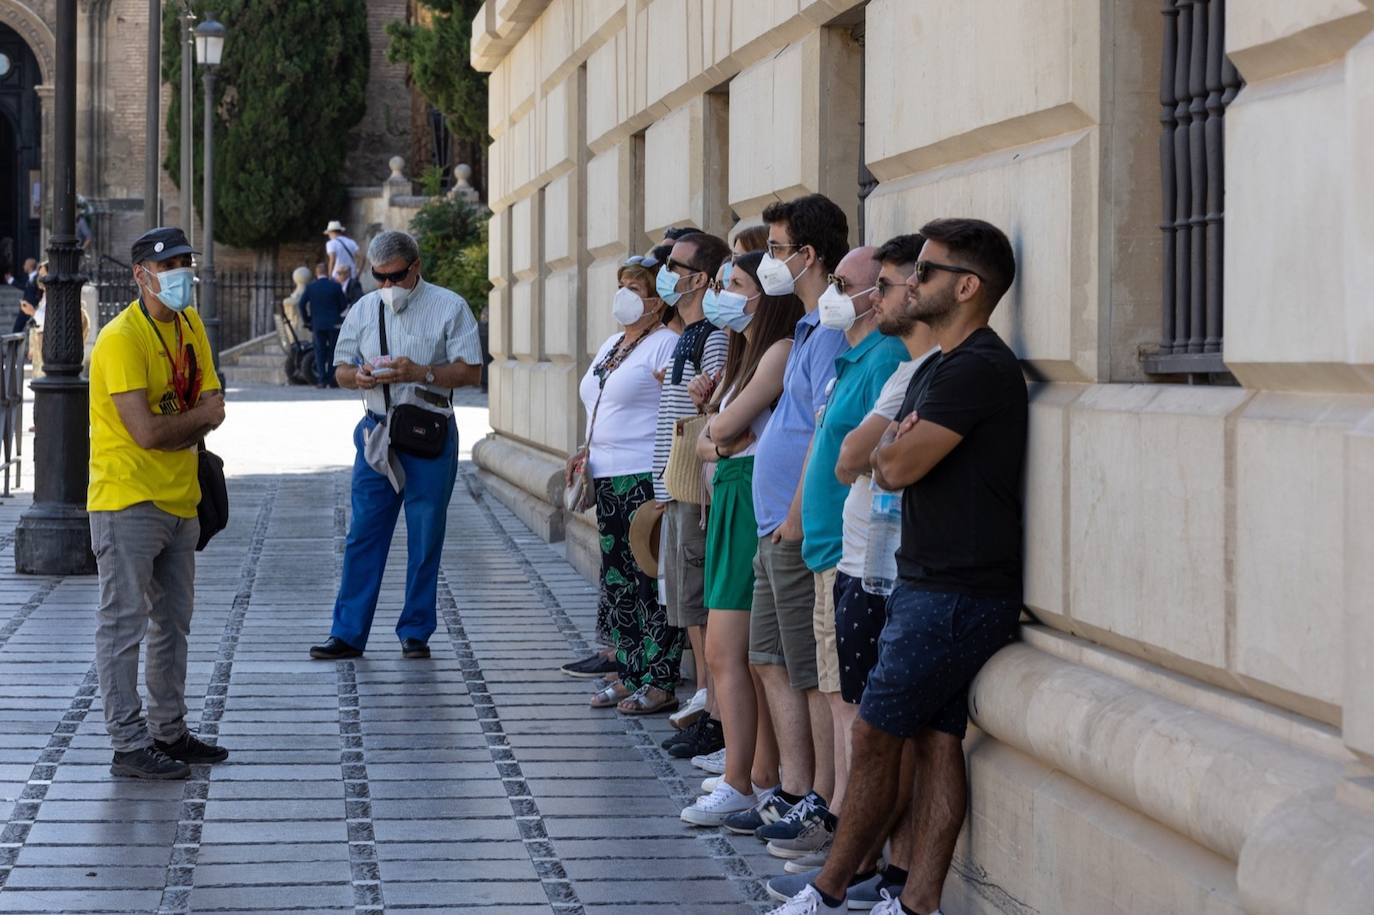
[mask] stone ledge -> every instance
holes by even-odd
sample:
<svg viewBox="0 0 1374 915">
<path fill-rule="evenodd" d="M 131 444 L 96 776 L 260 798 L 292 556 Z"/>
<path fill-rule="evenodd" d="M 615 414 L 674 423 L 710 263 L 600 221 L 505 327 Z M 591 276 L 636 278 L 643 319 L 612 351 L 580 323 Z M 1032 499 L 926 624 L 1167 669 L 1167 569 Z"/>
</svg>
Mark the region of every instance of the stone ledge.
<svg viewBox="0 0 1374 915">
<path fill-rule="evenodd" d="M 1252 837 L 1272 831 L 1271 818 L 1288 816 L 1295 799 L 1331 793 L 1343 780 L 1343 766 L 1335 760 L 1301 751 L 1282 742 L 1024 644 L 1016 644 L 995 655 L 975 681 L 969 698 L 973 718 L 989 735 L 1067 774 L 1119 803 L 1152 818 L 1231 861 L 1237 861 Z M 1373 840 L 1363 846 L 1366 855 L 1374 854 Z M 1354 882 L 1356 878 L 1331 876 L 1333 880 Z"/>
<path fill-rule="evenodd" d="M 492 433 L 475 443 L 472 450 L 473 460 L 481 469 L 500 478 L 541 501 L 551 510 L 560 511 L 563 486 L 563 462 L 550 454 L 520 443 L 496 433 Z"/>
<path fill-rule="evenodd" d="M 492 496 L 504 505 L 523 523 L 542 539 L 551 543 L 563 540 L 565 532 L 564 513 L 491 472 L 485 469 L 478 469 L 477 478 L 487 495 Z"/>
</svg>

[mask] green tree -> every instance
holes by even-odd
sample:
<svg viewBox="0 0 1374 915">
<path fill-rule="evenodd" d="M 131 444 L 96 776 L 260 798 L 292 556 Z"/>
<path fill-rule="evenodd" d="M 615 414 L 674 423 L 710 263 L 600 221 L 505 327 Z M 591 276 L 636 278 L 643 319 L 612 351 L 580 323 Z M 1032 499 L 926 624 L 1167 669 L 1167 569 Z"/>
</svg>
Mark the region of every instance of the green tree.
<svg viewBox="0 0 1374 915">
<path fill-rule="evenodd" d="M 425 279 L 459 293 L 466 299 L 476 316 L 480 319 L 486 306 L 491 285 L 488 279 L 488 234 L 489 212 L 457 197 L 436 197 L 425 204 L 412 219 L 411 230 L 419 244 Z"/>
<path fill-rule="evenodd" d="M 216 241 L 243 248 L 264 248 L 317 236 L 326 219 L 337 217 L 346 199 L 340 178 L 347 150 L 343 139 L 364 114 L 370 54 L 366 4 L 351 0 L 191 0 L 190 6 L 200 19 L 211 12 L 229 28 L 214 101 Z M 163 78 L 172 87 L 165 168 L 174 181 L 180 182 L 180 83 L 181 51 L 178 33 L 182 2 L 164 3 Z M 196 207 L 202 206 L 204 93 L 198 72 L 194 117 Z"/>
<path fill-rule="evenodd" d="M 414 84 L 431 104 L 443 114 L 459 146 L 457 162 L 465 160 L 480 170 L 480 159 L 487 144 L 487 75 L 470 67 L 471 23 L 481 5 L 481 0 L 421 0 L 423 15 L 417 23 L 393 22 L 386 25 L 386 33 L 391 40 L 387 53 L 389 61 L 407 63 Z"/>
</svg>

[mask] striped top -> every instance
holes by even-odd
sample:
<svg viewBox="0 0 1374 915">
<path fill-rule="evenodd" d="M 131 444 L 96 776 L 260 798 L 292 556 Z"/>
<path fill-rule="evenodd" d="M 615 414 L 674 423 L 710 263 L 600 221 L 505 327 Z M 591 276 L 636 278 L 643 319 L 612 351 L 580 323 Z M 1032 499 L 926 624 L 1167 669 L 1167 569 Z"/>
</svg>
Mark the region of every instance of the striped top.
<svg viewBox="0 0 1374 915">
<path fill-rule="evenodd" d="M 477 322 L 465 300 L 459 294 L 420 279 L 399 313 L 387 308 L 386 327 L 389 355 L 406 357 L 421 365 L 446 365 L 460 361 L 473 365 L 482 365 L 482 354 Z M 340 329 L 334 356 L 335 365 L 355 365 L 375 359 L 381 354 L 378 321 L 381 300 L 379 292 L 374 291 L 364 296 L 350 308 Z M 391 385 L 392 400 L 397 403 L 416 400 L 411 395 L 415 388 L 424 388 L 446 399 L 451 396 L 452 390 L 435 385 L 398 383 Z M 379 386 L 363 393 L 367 409 L 380 414 L 386 410 L 383 389 Z"/>
<path fill-rule="evenodd" d="M 694 416 L 697 410 L 688 391 L 689 384 L 698 373 L 696 366 L 689 357 L 684 364 L 680 384 L 673 384 L 671 374 L 665 377 L 660 395 L 653 455 L 653 480 L 655 499 L 661 502 L 672 501 L 663 479 L 672 443 L 674 425 L 678 419 Z M 725 331 L 717 329 L 709 335 L 702 353 L 701 372 L 718 376 L 724 367 L 728 348 L 728 339 Z M 690 342 L 690 335 L 684 334 L 679 342 Z"/>
</svg>

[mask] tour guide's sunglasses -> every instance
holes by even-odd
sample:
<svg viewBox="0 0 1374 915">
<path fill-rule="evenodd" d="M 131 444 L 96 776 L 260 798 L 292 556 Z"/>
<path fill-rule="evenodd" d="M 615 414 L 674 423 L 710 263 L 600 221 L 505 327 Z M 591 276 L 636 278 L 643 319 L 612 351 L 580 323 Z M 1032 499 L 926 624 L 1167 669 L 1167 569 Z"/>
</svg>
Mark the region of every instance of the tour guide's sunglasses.
<svg viewBox="0 0 1374 915">
<path fill-rule="evenodd" d="M 380 272 L 374 268 L 371 271 L 373 277 L 379 284 L 390 281 L 394 284 L 399 283 L 404 280 L 416 262 L 412 260 L 406 267 L 398 271 L 390 272 Z"/>
<path fill-rule="evenodd" d="M 986 283 L 983 277 L 975 271 L 967 268 L 924 260 L 916 262 L 912 276 L 915 278 L 917 285 L 923 284 L 935 270 L 958 274 L 966 274 L 975 276 L 981 281 Z"/>
</svg>

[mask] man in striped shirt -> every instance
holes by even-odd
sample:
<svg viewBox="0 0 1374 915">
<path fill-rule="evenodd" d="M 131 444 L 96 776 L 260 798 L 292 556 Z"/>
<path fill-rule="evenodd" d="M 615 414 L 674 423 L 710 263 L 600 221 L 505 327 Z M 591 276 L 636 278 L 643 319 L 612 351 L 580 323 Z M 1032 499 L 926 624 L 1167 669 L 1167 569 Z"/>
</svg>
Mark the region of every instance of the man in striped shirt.
<svg viewBox="0 0 1374 915">
<path fill-rule="evenodd" d="M 731 255 L 727 242 L 715 236 L 697 232 L 679 237 L 659 275 L 658 292 L 681 319 L 684 326 L 661 390 L 655 440 L 653 475 L 656 500 L 664 504 L 662 553 L 663 589 L 669 626 L 686 630 L 698 669 L 704 671 L 705 654 L 704 629 L 707 617 L 704 601 L 705 534 L 700 505 L 673 502 L 663 480 L 677 420 L 694 416 L 698 412 L 687 388 L 698 374 L 719 375 L 725 364 L 728 341 L 725 331 L 716 329 L 705 317 L 703 304 L 706 290 L 722 262 Z M 718 719 L 704 717 L 681 752 L 690 755 L 713 752 L 723 746 L 723 733 Z"/>
<path fill-rule="evenodd" d="M 352 477 L 352 514 L 330 639 L 310 651 L 312 658 L 329 660 L 361 656 L 367 643 L 397 516 L 404 504 L 407 523 L 407 569 L 404 607 L 395 629 L 405 658 L 429 658 L 428 640 L 437 627 L 437 581 L 447 510 L 457 472 L 457 432 L 451 408 L 452 388 L 480 384 L 482 356 L 476 320 L 462 296 L 422 280 L 417 242 L 404 232 L 386 231 L 373 239 L 367 255 L 379 288 L 360 299 L 344 319 L 335 349 L 336 381 L 343 387 L 362 391 L 366 412 L 352 433 L 357 451 Z M 447 437 L 438 457 L 424 457 L 393 448 L 387 462 L 398 461 L 403 474 L 397 482 L 370 464 L 365 444 L 375 429 L 388 420 L 388 408 L 402 403 L 447 416 Z"/>
</svg>

